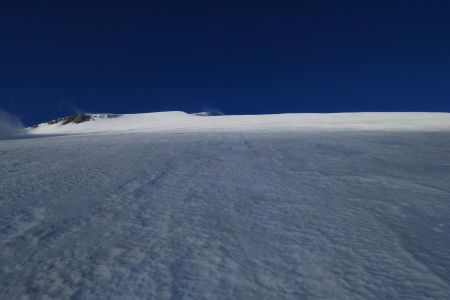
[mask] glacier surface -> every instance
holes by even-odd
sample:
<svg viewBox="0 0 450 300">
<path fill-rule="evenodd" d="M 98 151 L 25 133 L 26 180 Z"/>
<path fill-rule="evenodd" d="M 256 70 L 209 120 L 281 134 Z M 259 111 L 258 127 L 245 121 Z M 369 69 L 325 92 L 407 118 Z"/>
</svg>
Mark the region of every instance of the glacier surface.
<svg viewBox="0 0 450 300">
<path fill-rule="evenodd" d="M 450 117 L 446 114 L 365 114 L 241 116 L 197 116 L 175 112 L 100 118 L 82 124 L 44 125 L 29 130 L 26 136 L 0 141 L 0 299 L 30 298 L 125 299 L 450 299 Z"/>
</svg>

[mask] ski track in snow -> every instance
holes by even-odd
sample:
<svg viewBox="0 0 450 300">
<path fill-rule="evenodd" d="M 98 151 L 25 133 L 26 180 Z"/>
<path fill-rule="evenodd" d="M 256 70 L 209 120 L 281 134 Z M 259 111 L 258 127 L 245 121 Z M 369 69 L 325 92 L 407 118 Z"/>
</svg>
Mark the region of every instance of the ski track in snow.
<svg viewBox="0 0 450 300">
<path fill-rule="evenodd" d="M 298 132 L 209 132 L 129 133 L 44 137 L 0 141 L 0 299 L 28 298 L 121 299 L 125 298 L 226 299 L 450 299 L 450 132 L 317 131 Z"/>
</svg>

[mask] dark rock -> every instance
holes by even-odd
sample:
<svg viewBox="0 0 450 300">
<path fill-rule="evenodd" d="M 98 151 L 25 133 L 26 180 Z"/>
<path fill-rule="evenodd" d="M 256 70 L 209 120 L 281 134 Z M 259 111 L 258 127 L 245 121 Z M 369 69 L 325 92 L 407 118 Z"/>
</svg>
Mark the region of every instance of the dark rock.
<svg viewBox="0 0 450 300">
<path fill-rule="evenodd" d="M 81 113 L 79 114 L 70 116 L 63 118 L 63 120 L 62 125 L 66 125 L 72 123 L 77 124 L 88 121 L 92 118 L 90 116 L 83 113 Z"/>
<path fill-rule="evenodd" d="M 211 116 L 213 115 L 209 112 L 200 112 L 198 113 L 194 113 L 194 115 L 199 116 Z"/>
<path fill-rule="evenodd" d="M 91 116 L 88 115 L 84 113 L 80 113 L 78 114 L 69 116 L 62 118 L 55 119 L 47 122 L 48 125 L 52 125 L 61 123 L 62 125 L 66 125 L 72 123 L 77 124 L 91 120 Z M 38 127 L 40 125 L 35 125 L 35 127 L 33 125 L 32 128 L 34 128 Z"/>
</svg>

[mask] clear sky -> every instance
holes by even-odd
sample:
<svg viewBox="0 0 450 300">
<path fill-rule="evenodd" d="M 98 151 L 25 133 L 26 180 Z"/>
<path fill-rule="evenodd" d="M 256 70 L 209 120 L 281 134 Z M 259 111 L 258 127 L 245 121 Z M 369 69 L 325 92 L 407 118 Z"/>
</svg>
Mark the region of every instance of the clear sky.
<svg viewBox="0 0 450 300">
<path fill-rule="evenodd" d="M 0 2 L 0 108 L 20 116 L 27 125 L 80 111 L 126 113 L 172 110 L 194 111 L 217 110 L 227 114 L 249 114 L 291 112 L 397 111 L 450 111 L 450 1 L 249 1 L 82 1 L 62 1 L 10 0 Z"/>
</svg>

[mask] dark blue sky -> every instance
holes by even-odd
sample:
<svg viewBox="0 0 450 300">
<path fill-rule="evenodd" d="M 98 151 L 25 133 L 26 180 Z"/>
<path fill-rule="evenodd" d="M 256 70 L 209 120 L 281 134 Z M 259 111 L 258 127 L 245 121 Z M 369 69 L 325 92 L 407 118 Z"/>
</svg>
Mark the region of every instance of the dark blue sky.
<svg viewBox="0 0 450 300">
<path fill-rule="evenodd" d="M 66 1 L 8 0 L 0 3 L 0 107 L 22 117 L 27 125 L 78 111 L 127 113 L 172 110 L 196 111 L 216 109 L 228 114 L 246 114 L 292 112 L 393 111 L 450 111 L 450 1 L 256 1 Z"/>
</svg>

